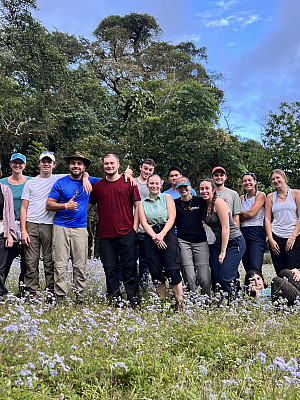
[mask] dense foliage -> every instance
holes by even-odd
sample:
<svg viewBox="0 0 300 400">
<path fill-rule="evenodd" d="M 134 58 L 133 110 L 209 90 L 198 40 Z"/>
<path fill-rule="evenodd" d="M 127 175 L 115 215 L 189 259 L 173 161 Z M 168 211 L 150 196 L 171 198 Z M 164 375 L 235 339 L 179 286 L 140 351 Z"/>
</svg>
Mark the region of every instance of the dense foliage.
<svg viewBox="0 0 300 400">
<path fill-rule="evenodd" d="M 147 14 L 130 13 L 124 16 L 112 15 L 100 21 L 93 33 L 93 40 L 57 31 L 50 32 L 31 14 L 37 8 L 35 0 L 0 0 L 0 155 L 5 175 L 9 173 L 8 162 L 11 151 L 20 151 L 29 155 L 27 174 L 38 173 L 35 158 L 41 148 L 56 152 L 58 163 L 57 172 L 65 171 L 62 155 L 79 149 L 94 161 L 89 173 L 102 176 L 101 158 L 109 151 L 120 155 L 122 169 L 129 163 L 136 172 L 140 160 L 146 156 L 156 159 L 158 171 L 165 180 L 169 164 L 180 165 L 196 187 L 201 177 L 208 176 L 215 165 L 222 164 L 228 171 L 229 185 L 240 191 L 240 175 L 248 170 L 255 170 L 262 188 L 269 187 L 269 169 L 278 166 L 290 171 L 291 177 L 298 169 L 297 138 L 299 134 L 298 102 L 292 105 L 282 104 L 280 117 L 271 112 L 263 143 L 253 140 L 244 140 L 218 127 L 224 93 L 217 87 L 222 75 L 210 72 L 204 67 L 207 58 L 206 47 L 197 48 L 193 42 L 171 43 L 161 40 L 162 31 L 155 18 Z M 291 180 L 293 184 L 299 186 L 298 181 Z"/>
</svg>

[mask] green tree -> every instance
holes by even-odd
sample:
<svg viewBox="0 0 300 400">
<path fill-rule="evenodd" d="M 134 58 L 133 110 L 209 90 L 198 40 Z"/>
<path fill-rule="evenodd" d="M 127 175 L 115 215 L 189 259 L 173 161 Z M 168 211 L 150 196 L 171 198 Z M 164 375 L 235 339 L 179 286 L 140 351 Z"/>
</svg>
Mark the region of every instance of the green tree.
<svg viewBox="0 0 300 400">
<path fill-rule="evenodd" d="M 279 108 L 279 114 L 270 111 L 269 118 L 263 136 L 263 143 L 267 150 L 269 162 L 269 173 L 271 169 L 278 168 L 284 170 L 288 177 L 289 183 L 292 187 L 299 188 L 300 186 L 300 157 L 299 153 L 300 133 L 300 102 L 294 102 L 290 104 L 282 102 Z"/>
</svg>

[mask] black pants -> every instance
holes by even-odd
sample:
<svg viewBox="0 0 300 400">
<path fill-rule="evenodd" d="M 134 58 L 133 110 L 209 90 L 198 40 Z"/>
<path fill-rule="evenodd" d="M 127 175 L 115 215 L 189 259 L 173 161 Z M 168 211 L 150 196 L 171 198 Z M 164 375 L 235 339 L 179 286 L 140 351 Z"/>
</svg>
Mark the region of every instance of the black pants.
<svg viewBox="0 0 300 400">
<path fill-rule="evenodd" d="M 181 272 L 181 265 L 180 250 L 176 235 L 173 227 L 167 234 L 164 239 L 167 246 L 166 250 L 159 249 L 151 237 L 147 233 L 145 236 L 145 242 L 146 258 L 149 271 L 153 281 L 154 282 L 164 283 L 167 278 L 171 285 L 177 285 L 182 281 Z M 155 233 L 159 233 L 163 229 L 164 225 L 156 225 L 151 227 Z"/>
<path fill-rule="evenodd" d="M 286 243 L 288 239 L 279 237 L 273 233 L 273 237 L 279 246 L 281 252 L 277 255 L 271 251 L 271 256 L 274 267 L 277 275 L 279 276 L 280 272 L 285 269 L 289 269 L 290 270 L 295 268 L 300 269 L 300 234 L 296 239 L 294 245 L 292 249 L 288 251 L 285 249 Z"/>
<path fill-rule="evenodd" d="M 105 238 L 99 240 L 99 249 L 101 261 L 102 261 L 106 277 L 107 292 L 109 299 L 121 297 L 120 289 L 119 276 L 118 272 L 119 268 L 118 264 L 120 256 L 122 278 L 123 276 L 123 282 L 127 295 L 127 299 L 132 303 L 139 303 L 138 290 L 137 265 L 136 261 L 137 259 L 137 245 L 136 247 L 137 236 L 136 232 L 133 230 L 126 235 L 113 238 Z"/>
<path fill-rule="evenodd" d="M 22 282 L 24 283 L 24 279 L 26 272 L 26 265 L 25 256 L 24 245 L 18 242 L 14 242 L 13 246 L 10 248 L 8 250 L 7 260 L 5 270 L 5 282 L 6 280 L 8 275 L 13 261 L 16 257 L 20 256 L 20 268 L 19 283 Z"/>
<path fill-rule="evenodd" d="M 287 300 L 289 306 L 293 305 L 298 296 L 300 301 L 300 281 L 295 281 L 293 278 L 293 274 L 291 270 L 285 269 L 280 272 L 279 277 L 275 277 L 272 281 L 271 286 L 272 301 L 276 301 L 281 297 Z"/>
<path fill-rule="evenodd" d="M 6 239 L 3 234 L 0 234 L 0 296 L 7 294 L 8 291 L 6 287 L 5 286 L 5 269 L 7 261 L 8 250 L 5 246 Z"/>
<path fill-rule="evenodd" d="M 137 236 L 138 255 L 139 263 L 139 281 L 140 283 L 144 283 L 147 279 L 149 275 L 149 271 L 146 260 L 145 241 L 145 233 L 138 233 Z"/>
</svg>

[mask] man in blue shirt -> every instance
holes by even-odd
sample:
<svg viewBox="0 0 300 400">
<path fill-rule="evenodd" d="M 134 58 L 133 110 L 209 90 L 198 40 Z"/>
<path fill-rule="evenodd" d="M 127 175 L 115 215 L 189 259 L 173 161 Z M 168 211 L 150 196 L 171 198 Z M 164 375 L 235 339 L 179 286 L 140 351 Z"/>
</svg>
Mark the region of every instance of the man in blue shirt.
<svg viewBox="0 0 300 400">
<path fill-rule="evenodd" d="M 171 184 L 171 188 L 165 191 L 164 193 L 169 194 L 171 195 L 174 200 L 181 197 L 180 196 L 180 195 L 176 189 L 177 181 L 178 178 L 182 176 L 182 169 L 177 166 L 170 166 L 169 169 L 168 175 L 168 179 Z M 194 189 L 190 187 L 190 193 L 195 196 L 196 196 L 196 193 Z"/>
<path fill-rule="evenodd" d="M 76 294 L 76 300 L 78 304 L 84 304 L 84 290 L 86 286 L 86 276 L 85 272 L 88 252 L 87 211 L 89 200 L 89 194 L 83 190 L 82 176 L 92 162 L 86 158 L 81 153 L 77 152 L 71 156 L 64 158 L 68 165 L 70 174 L 58 180 L 51 189 L 46 205 L 46 211 L 56 211 L 56 216 L 54 221 L 53 238 L 53 256 L 55 265 L 54 272 L 54 290 L 58 303 L 63 303 L 69 289 L 68 284 L 68 263 L 71 255 L 73 267 L 73 278 Z M 88 177 L 89 181 L 93 185 L 99 178 Z"/>
</svg>

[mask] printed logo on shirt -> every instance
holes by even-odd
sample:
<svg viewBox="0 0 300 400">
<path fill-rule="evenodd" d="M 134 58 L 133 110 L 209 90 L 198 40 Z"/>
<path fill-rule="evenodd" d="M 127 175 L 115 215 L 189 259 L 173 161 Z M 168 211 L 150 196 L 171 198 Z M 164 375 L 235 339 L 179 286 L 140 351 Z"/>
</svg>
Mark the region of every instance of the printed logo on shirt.
<svg viewBox="0 0 300 400">
<path fill-rule="evenodd" d="M 190 211 L 199 210 L 200 207 L 198 206 L 194 206 L 196 207 L 190 207 L 189 209 Z"/>
</svg>

